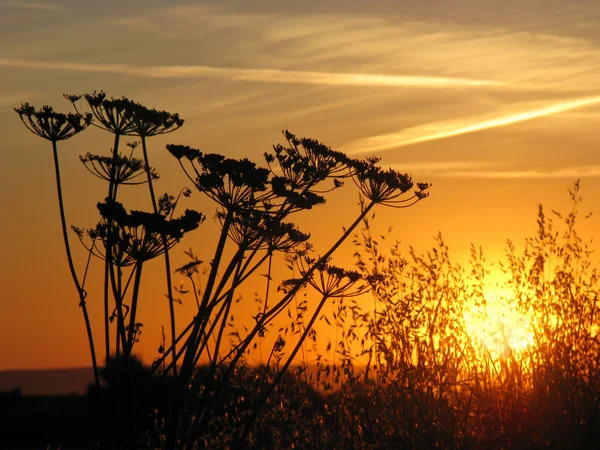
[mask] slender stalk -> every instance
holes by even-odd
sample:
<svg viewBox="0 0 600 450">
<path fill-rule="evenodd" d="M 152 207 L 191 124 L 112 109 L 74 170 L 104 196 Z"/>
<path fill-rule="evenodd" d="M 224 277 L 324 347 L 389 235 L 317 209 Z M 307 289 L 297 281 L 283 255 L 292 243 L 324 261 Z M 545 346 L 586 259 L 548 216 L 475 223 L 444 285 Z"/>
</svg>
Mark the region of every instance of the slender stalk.
<svg viewBox="0 0 600 450">
<path fill-rule="evenodd" d="M 171 269 L 168 244 L 166 236 L 162 236 L 164 248 L 165 266 L 167 289 L 167 294 L 169 303 L 170 325 L 171 331 L 171 344 L 173 348 L 172 357 L 173 355 L 173 375 L 176 380 L 178 376 L 176 358 L 176 327 L 173 296 L 172 288 Z M 152 179 L 147 151 L 146 140 L 144 135 L 140 136 L 141 140 L 148 185 L 154 213 L 158 215 L 158 208 L 152 183 Z"/>
<path fill-rule="evenodd" d="M 165 261 L 165 269 L 167 281 L 167 291 L 169 302 L 170 325 L 171 329 L 171 339 L 172 345 L 174 349 L 173 355 L 175 355 L 176 337 L 176 327 L 173 296 L 172 289 L 171 269 L 168 245 L 166 237 L 164 237 L 164 243 L 165 249 L 164 253 Z M 175 359 L 173 359 L 173 375 L 176 380 L 178 373 L 177 370 L 177 363 Z"/>
<path fill-rule="evenodd" d="M 259 267 L 261 266 L 268 256 L 266 253 L 252 268 L 248 270 L 248 259 L 241 271 L 242 274 L 236 282 L 221 294 L 224 287 L 221 282 L 217 289 L 210 304 L 200 312 L 186 327 L 179 335 L 176 340 L 177 344 L 198 321 L 201 325 L 210 318 L 210 315 L 216 306 L 222 301 L 232 295 L 235 288 L 239 285 Z M 157 359 L 156 364 L 161 364 L 172 351 L 172 347 L 169 347 L 161 357 Z M 189 336 L 176 357 L 177 361 L 190 344 Z M 204 350 L 204 344 L 197 351 L 192 368 L 199 359 L 199 354 Z M 221 317 L 223 306 L 215 318 Z M 204 328 L 207 325 L 203 325 L 199 335 L 202 335 Z M 171 365 L 168 365 L 167 373 L 170 369 Z M 212 324 L 211 330 L 215 327 Z M 230 271 L 228 266 L 227 272 Z M 213 332 L 210 330 L 209 335 Z M 195 301 L 199 304 L 198 300 Z"/>
<path fill-rule="evenodd" d="M 165 360 L 172 351 L 173 353 L 173 346 L 168 347 L 162 355 L 162 356 L 157 359 L 154 367 L 150 371 L 151 375 L 155 372 L 157 367 L 161 364 L 163 364 Z M 190 330 L 194 326 L 195 322 L 191 321 L 186 327 L 179 335 L 176 340 L 176 343 L 179 343 L 183 338 Z M 181 355 L 182 351 L 181 349 L 177 357 L 177 361 Z"/>
<path fill-rule="evenodd" d="M 172 364 L 173 376 L 176 382 L 176 386 L 172 405 L 167 423 L 167 448 L 174 448 L 176 444 L 176 437 L 177 423 L 180 409 L 183 402 L 180 390 L 178 387 L 177 355 L 176 346 L 177 345 L 175 316 L 172 287 L 170 259 L 167 239 L 164 235 L 162 236 L 164 248 L 165 266 L 167 289 L 167 293 L 169 304 L 170 324 L 171 332 Z M 140 135 L 141 140 L 148 185 L 154 213 L 158 214 L 158 208 L 153 187 L 148 156 L 145 135 Z"/>
<path fill-rule="evenodd" d="M 221 293 L 222 290 L 220 286 L 216 292 L 213 298 L 213 303 L 218 303 L 229 296 L 231 292 L 235 290 L 238 287 L 251 275 L 261 266 L 268 257 L 268 254 L 266 254 L 260 258 L 260 259 L 252 268 L 248 269 L 249 264 L 254 256 L 255 252 L 253 250 L 253 254 L 248 257 L 240 273 L 242 274 L 236 282 L 236 283 L 231 285 L 225 292 Z"/>
<path fill-rule="evenodd" d="M 149 190 L 154 213 L 158 213 L 158 211 L 156 199 L 154 189 L 152 184 L 152 180 L 147 152 L 146 140 L 144 136 L 140 136 L 142 145 L 144 161 L 148 183 Z"/>
<path fill-rule="evenodd" d="M 208 418 L 208 412 L 212 407 L 218 395 L 229 377 L 232 373 L 237 363 L 260 330 L 276 317 L 279 312 L 283 310 L 304 283 L 298 283 L 268 312 L 262 316 L 255 326 L 247 336 L 228 366 L 211 398 L 206 405 L 201 419 L 188 438 L 188 446 L 192 447 L 195 435 L 197 435 Z M 312 275 L 321 261 L 327 261 L 330 257 L 348 237 L 367 215 L 372 208 L 377 204 L 372 200 L 361 212 L 357 218 L 345 231 L 342 235 L 325 254 L 319 261 L 309 268 L 302 278 L 302 281 L 307 281 Z M 304 332 L 311 331 L 308 328 Z"/>
<path fill-rule="evenodd" d="M 112 445 L 113 419 L 113 404 L 116 399 L 114 396 L 115 388 L 112 384 L 112 373 L 110 353 L 110 324 L 109 313 L 110 309 L 109 294 L 109 274 L 113 265 L 112 256 L 112 216 L 107 219 L 107 235 L 105 247 L 105 265 L 103 291 L 103 310 L 105 342 L 107 382 L 109 405 L 106 411 L 106 422 L 105 427 L 106 437 L 105 447 L 109 449 Z M 115 133 L 113 149 L 112 150 L 112 162 L 111 166 L 107 201 L 112 201 L 116 200 L 116 194 L 117 186 L 115 181 L 116 175 L 116 163 L 118 156 L 118 148 L 120 137 L 119 133 Z"/>
<path fill-rule="evenodd" d="M 188 379 L 192 372 L 193 368 L 193 362 L 196 356 L 196 352 L 199 345 L 198 338 L 203 316 L 202 311 L 206 308 L 214 286 L 218 270 L 231 223 L 232 214 L 229 212 L 225 218 L 213 260 L 211 264 L 211 269 L 203 297 L 200 307 L 199 313 L 194 320 L 194 327 L 188 340 L 189 344 L 186 347 L 186 351 L 181 370 L 184 381 Z"/>
<path fill-rule="evenodd" d="M 269 253 L 268 260 L 267 277 L 265 299 L 262 313 L 265 314 L 267 310 L 270 290 L 271 275 L 272 271 L 272 265 L 273 255 L 270 251 Z"/>
<path fill-rule="evenodd" d="M 231 301 L 231 297 L 230 297 L 222 303 L 221 307 L 215 316 L 212 322 L 207 319 L 204 323 L 200 333 L 204 338 L 200 345 L 195 358 L 194 363 L 194 367 L 196 366 L 205 348 L 208 354 L 210 349 L 208 348 L 209 342 L 209 337 L 213 335 L 216 326 L 223 315 L 227 316 L 229 309 Z M 216 305 L 216 304 L 209 307 L 211 314 Z M 208 331 L 204 331 L 209 322 L 210 324 Z M 217 367 L 218 365 L 215 358 L 214 362 Z M 208 318 L 210 318 L 210 314 L 208 314 Z"/>
<path fill-rule="evenodd" d="M 204 341 L 200 347 L 194 361 L 194 365 L 195 367 L 205 347 L 209 354 L 209 338 L 214 335 L 214 331 L 217 323 L 221 320 L 217 337 L 215 341 L 213 355 L 213 360 L 211 364 L 212 369 L 209 378 L 213 376 L 218 365 L 217 362 L 223 334 L 227 324 L 227 320 L 232 303 L 235 290 L 232 287 L 223 303 L 223 305 L 214 319 L 209 330 L 204 337 Z M 234 278 L 232 282 L 233 286 L 237 285 L 241 273 L 243 260 L 241 256 L 244 252 L 240 252 L 240 258 L 237 258 L 237 261 Z M 204 332 L 205 325 L 209 322 L 211 312 L 218 303 L 219 302 L 213 301 L 209 307 L 209 312 L 201 333 L 201 336 Z M 219 296 L 219 291 L 216 291 L 215 296 Z"/>
<path fill-rule="evenodd" d="M 363 219 L 376 204 L 375 202 L 371 202 L 361 213 L 359 216 L 342 235 L 330 249 L 320 258 L 319 262 L 327 261 L 330 257 L 348 237 Z M 301 284 L 299 284 L 291 289 L 289 293 L 273 308 L 268 312 L 265 316 L 269 321 L 279 313 L 284 308 L 285 308 L 291 299 L 297 292 L 300 288 Z M 318 263 L 310 267 L 301 280 L 308 280 L 317 267 Z"/>
<path fill-rule="evenodd" d="M 131 309 L 129 315 L 129 322 L 127 340 L 126 346 L 124 352 L 126 359 L 131 355 L 136 335 L 135 329 L 136 321 L 135 323 L 139 293 L 139 288 L 140 288 L 143 263 L 138 261 L 135 268 L 135 277 L 131 303 Z"/>
<path fill-rule="evenodd" d="M 106 363 L 106 370 L 108 375 L 109 391 L 111 390 L 111 381 L 110 345 L 109 292 L 109 276 L 112 266 L 112 217 L 107 218 L 107 236 L 106 243 L 105 266 L 103 292 L 105 345 Z M 118 148 L 120 137 L 119 133 L 115 133 L 110 174 L 108 197 L 110 201 L 116 200 L 116 194 L 117 188 L 115 180 L 116 176 L 116 163 L 118 156 Z M 108 418 L 109 428 L 111 428 L 111 416 Z"/>
<path fill-rule="evenodd" d="M 101 394 L 101 388 L 92 330 L 85 300 L 87 294 L 80 284 L 79 280 L 76 273 L 73 260 L 68 237 L 63 200 L 59 162 L 56 142 L 52 141 L 56 180 L 58 198 L 61 222 L 64 243 L 71 275 L 79 296 L 80 301 L 79 305 L 82 309 L 90 350 L 95 381 L 97 388 Z M 106 411 L 104 403 L 102 399 L 105 415 Z"/>
<path fill-rule="evenodd" d="M 243 247 L 239 247 L 237 251 L 233 256 L 224 272 L 218 285 L 212 296 L 211 304 L 216 304 L 229 295 L 229 291 L 234 290 L 237 286 L 237 282 L 233 281 L 226 295 L 221 296 L 221 293 L 234 271 L 235 269 L 236 275 L 233 280 L 237 280 L 237 276 L 240 271 L 240 265 L 244 258 L 245 250 Z M 254 256 L 255 252 L 247 259 L 250 260 Z"/>
<path fill-rule="evenodd" d="M 120 267 L 117 267 L 119 275 L 115 276 L 114 266 L 109 267 L 109 274 L 113 292 L 117 314 L 117 340 L 120 336 L 121 341 L 121 345 L 124 350 L 125 347 L 126 337 L 124 321 L 125 320 L 122 307 L 125 294 L 122 289 L 122 272 Z M 120 363 L 117 359 L 117 365 Z"/>
<path fill-rule="evenodd" d="M 116 189 L 116 185 L 115 181 L 116 175 L 116 164 L 118 157 L 118 148 L 120 139 L 120 135 L 117 133 L 115 133 L 115 136 L 113 148 L 113 157 L 111 166 L 111 170 L 109 184 L 108 198 L 112 199 L 116 199 L 116 193 L 114 192 Z"/>
<path fill-rule="evenodd" d="M 209 329 L 194 361 L 194 365 L 196 364 L 205 347 L 208 354 L 209 353 L 208 340 L 209 336 L 213 335 L 216 326 L 221 320 L 221 324 L 219 327 L 219 334 L 217 342 L 215 345 L 215 352 L 214 359 L 211 363 L 210 371 L 207 379 L 211 380 L 215 373 L 217 368 L 227 359 L 227 356 L 220 361 L 218 361 L 218 351 L 220 346 L 220 342 L 222 334 L 227 322 L 227 318 L 232 301 L 233 295 L 232 291 L 228 298 L 223 303 L 220 310 L 216 315 Z M 209 390 L 206 390 L 198 404 L 201 407 L 206 401 L 209 394 Z M 203 415 L 196 413 L 195 416 L 194 421 L 191 428 L 196 427 Z"/>
<path fill-rule="evenodd" d="M 104 268 L 103 298 L 104 314 L 105 349 L 106 369 L 108 374 L 110 374 L 110 339 L 109 300 L 109 280 L 110 264 L 109 260 L 108 251 L 107 252 Z M 108 240 L 111 239 L 107 237 L 107 251 L 108 249 Z"/>
<path fill-rule="evenodd" d="M 232 294 L 225 303 L 226 307 L 223 316 L 222 322 L 219 329 L 216 341 L 214 345 L 214 352 L 215 360 L 218 358 L 221 345 L 222 338 L 227 324 L 227 321 L 232 303 L 233 297 L 233 291 Z"/>
<path fill-rule="evenodd" d="M 246 425 L 238 444 L 238 448 L 242 448 L 243 443 L 247 436 L 254 422 L 258 416 L 260 411 L 268 398 L 279 383 L 305 341 L 325 303 L 331 297 L 324 295 L 320 301 L 314 313 L 296 345 L 287 359 L 284 365 L 272 383 L 270 383 L 266 391 L 259 400 L 249 421 Z"/>
</svg>

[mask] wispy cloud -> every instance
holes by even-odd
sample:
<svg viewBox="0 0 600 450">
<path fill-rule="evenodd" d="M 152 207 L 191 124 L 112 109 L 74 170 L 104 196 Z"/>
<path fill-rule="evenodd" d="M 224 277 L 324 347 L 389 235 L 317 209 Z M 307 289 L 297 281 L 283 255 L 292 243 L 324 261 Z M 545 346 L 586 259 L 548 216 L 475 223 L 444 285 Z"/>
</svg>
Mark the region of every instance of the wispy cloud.
<svg viewBox="0 0 600 450">
<path fill-rule="evenodd" d="M 416 3 L 397 8 L 397 14 L 381 15 L 338 13 L 310 13 L 310 8 L 300 14 L 291 15 L 280 12 L 253 13 L 241 11 L 224 4 L 210 4 L 192 3 L 164 7 L 149 13 L 157 22 L 162 17 L 177 20 L 179 31 L 191 39 L 206 39 L 207 35 L 218 41 L 223 34 L 229 36 L 228 49 L 237 58 L 276 62 L 278 67 L 294 67 L 300 60 L 305 67 L 344 67 L 383 73 L 404 72 L 436 74 L 442 76 L 500 80 L 536 89 L 571 91 L 597 90 L 600 85 L 597 74 L 600 69 L 600 52 L 597 41 L 578 37 L 577 32 L 570 36 L 566 30 L 578 30 L 579 22 L 563 23 L 558 33 L 556 14 L 559 8 L 553 8 L 518 18 L 521 26 L 521 20 L 532 20 L 531 28 L 494 25 L 504 23 L 490 19 L 490 27 L 462 20 L 435 20 L 436 12 L 425 14 L 432 19 L 424 20 L 407 19 L 411 16 L 411 10 L 424 8 Z M 587 11 L 597 8 L 578 3 L 565 9 Z M 579 21 L 585 19 L 585 14 L 575 18 L 563 11 L 560 15 Z M 499 4 L 494 9 L 500 19 L 505 11 Z M 515 24 L 514 18 L 505 23 Z M 475 0 L 471 3 L 481 4 L 480 0 Z"/>
<path fill-rule="evenodd" d="M 174 34 L 165 30 L 155 22 L 145 17 L 115 17 L 109 20 L 109 24 L 116 27 L 130 29 L 136 31 L 155 34 L 156 33 L 166 37 L 172 37 Z"/>
<path fill-rule="evenodd" d="M 139 66 L 124 64 L 81 63 L 23 60 L 0 58 L 0 66 L 44 70 L 57 70 L 82 72 L 110 73 L 148 78 L 214 78 L 238 81 L 250 81 L 274 83 L 285 83 L 338 86 L 369 86 L 394 87 L 451 88 L 498 86 L 504 86 L 502 82 L 461 78 L 426 76 L 394 75 L 384 75 L 360 73 L 313 72 L 280 70 L 274 69 L 247 69 L 203 66 L 199 65 Z"/>
<path fill-rule="evenodd" d="M 575 167 L 552 170 L 537 170 L 533 169 L 525 170 L 501 171 L 453 171 L 437 174 L 445 177 L 468 178 L 506 179 L 526 179 L 563 178 L 572 180 L 582 178 L 591 178 L 600 177 L 600 165 L 591 165 L 593 166 Z"/>
<path fill-rule="evenodd" d="M 28 99 L 29 102 L 36 96 L 33 92 L 27 91 L 21 91 L 5 95 L 0 94 L 0 106 L 11 106 L 17 107 L 24 99 Z"/>
<path fill-rule="evenodd" d="M 41 11 L 62 11 L 67 10 L 65 6 L 47 2 L 40 2 L 21 0 L 4 0 L 0 2 L 0 7 L 8 7 L 13 8 L 34 10 Z"/>
<path fill-rule="evenodd" d="M 580 108 L 600 104 L 600 96 L 595 96 L 555 103 L 536 109 L 517 112 L 493 118 L 470 118 L 430 123 L 409 128 L 396 132 L 369 137 L 355 141 L 345 145 L 342 150 L 350 154 L 358 154 L 373 153 L 425 142 L 443 139 L 464 134 L 505 126 Z"/>
<path fill-rule="evenodd" d="M 384 165 L 399 171 L 408 173 L 417 172 L 421 174 L 430 174 L 451 173 L 457 171 L 467 171 L 491 166 L 495 164 L 493 163 L 485 161 L 472 161 L 468 160 L 460 161 L 453 160 L 449 161 L 421 161 L 401 163 L 396 163 L 389 165 Z"/>
<path fill-rule="evenodd" d="M 575 166 L 552 169 L 523 168 L 517 169 L 502 169 L 498 167 L 505 164 L 500 162 L 480 161 L 418 161 L 420 162 L 396 163 L 389 166 L 401 172 L 410 173 L 421 176 L 431 176 L 455 178 L 513 179 L 528 179 L 559 178 L 574 179 L 581 178 L 600 177 L 600 165 Z"/>
</svg>

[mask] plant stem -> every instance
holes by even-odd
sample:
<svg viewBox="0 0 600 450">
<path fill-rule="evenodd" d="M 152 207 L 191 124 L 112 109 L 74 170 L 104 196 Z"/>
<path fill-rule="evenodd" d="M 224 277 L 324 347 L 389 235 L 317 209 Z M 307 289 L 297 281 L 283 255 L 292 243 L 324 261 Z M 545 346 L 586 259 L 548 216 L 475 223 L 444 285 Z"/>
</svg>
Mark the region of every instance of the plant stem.
<svg viewBox="0 0 600 450">
<path fill-rule="evenodd" d="M 170 323 L 171 333 L 171 344 L 173 348 L 172 358 L 173 356 L 173 375 L 176 380 L 178 375 L 176 360 L 176 327 L 174 307 L 172 287 L 171 270 L 168 243 L 166 236 L 162 236 L 164 248 L 165 266 L 167 289 L 167 293 L 169 304 Z M 148 185 L 154 213 L 158 215 L 158 209 L 155 195 L 152 183 L 152 179 L 147 151 L 146 141 L 145 136 L 140 136 L 142 144 L 143 153 Z"/>
<path fill-rule="evenodd" d="M 247 336 L 228 366 L 212 396 L 205 406 L 204 411 L 201 418 L 188 437 L 188 444 L 191 448 L 193 444 L 194 436 L 198 435 L 208 418 L 208 412 L 215 402 L 218 395 L 238 362 L 258 332 L 283 310 L 304 283 L 297 284 L 266 314 L 264 314 Z M 302 281 L 307 281 L 318 266 L 320 262 L 327 260 L 347 238 L 376 204 L 375 202 L 371 201 L 368 206 L 364 207 L 358 217 L 345 231 L 341 236 L 317 263 L 313 264 L 302 277 Z"/>
<path fill-rule="evenodd" d="M 211 264 L 211 269 L 198 314 L 194 320 L 194 327 L 186 345 L 186 351 L 182 365 L 181 371 L 184 382 L 191 376 L 193 369 L 193 361 L 195 360 L 198 347 L 200 344 L 198 340 L 203 317 L 203 310 L 207 307 L 215 282 L 221 258 L 223 253 L 232 219 L 232 214 L 230 211 L 225 218 L 222 226 L 221 235 L 215 251 L 215 255 Z M 208 321 L 208 315 L 204 318 Z M 173 352 L 175 355 L 175 348 Z"/>
<path fill-rule="evenodd" d="M 79 305 L 82 309 L 90 350 L 95 381 L 97 388 L 101 394 L 99 375 L 95 350 L 91 325 L 85 300 L 87 294 L 81 286 L 78 278 L 75 269 L 69 242 L 66 223 L 61 183 L 57 146 L 56 142 L 52 141 L 55 170 L 57 191 L 62 229 L 64 243 L 71 275 L 80 299 Z M 106 411 L 104 403 L 102 399 L 105 415 Z"/>
<path fill-rule="evenodd" d="M 276 377 L 259 400 L 252 415 L 243 432 L 238 444 L 238 448 L 241 449 L 244 441 L 248 434 L 262 407 L 275 388 L 279 383 L 305 341 L 305 340 L 312 328 L 319 314 L 329 297 L 324 295 L 318 305 L 314 313 L 304 331 L 290 355 L 288 357 L 283 367 L 278 373 Z"/>
<path fill-rule="evenodd" d="M 112 260 L 112 216 L 107 219 L 107 228 L 104 282 L 103 290 L 105 345 L 106 363 L 106 369 L 108 376 L 109 392 L 111 389 L 111 374 L 110 351 L 110 325 L 109 312 L 110 308 L 109 303 L 109 272 L 111 272 Z M 107 202 L 116 201 L 116 196 L 117 186 L 115 181 L 116 175 L 116 162 L 118 158 L 118 148 L 120 137 L 119 133 L 115 133 L 112 156 L 112 162 L 110 168 L 110 178 L 109 183 L 108 198 Z M 109 429 L 111 419 L 109 416 Z M 110 399 L 113 396 L 109 395 Z"/>
<path fill-rule="evenodd" d="M 139 293 L 139 289 L 141 281 L 143 262 L 140 261 L 136 264 L 134 285 L 132 295 L 131 309 L 129 313 L 129 322 L 126 346 L 124 350 L 125 360 L 127 361 L 131 354 L 136 337 L 136 321 L 135 323 Z"/>
</svg>

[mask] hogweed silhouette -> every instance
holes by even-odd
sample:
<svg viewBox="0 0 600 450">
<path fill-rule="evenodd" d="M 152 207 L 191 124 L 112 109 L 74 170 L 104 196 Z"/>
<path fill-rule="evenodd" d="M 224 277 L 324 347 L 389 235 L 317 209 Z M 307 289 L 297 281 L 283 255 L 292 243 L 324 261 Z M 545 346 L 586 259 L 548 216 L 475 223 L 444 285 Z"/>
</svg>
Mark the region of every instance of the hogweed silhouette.
<svg viewBox="0 0 600 450">
<path fill-rule="evenodd" d="M 175 270 L 191 282 L 198 313 L 177 336 L 169 251 L 184 235 L 198 228 L 205 216 L 189 209 L 177 219 L 173 216 L 180 200 L 192 192 L 185 187 L 176 197 L 166 194 L 157 198 L 153 184 L 160 176 L 149 164 L 147 138 L 176 131 L 184 122 L 177 114 L 154 110 L 124 98 L 110 98 L 102 91 L 82 96 L 66 95 L 76 112 L 68 115 L 57 114 L 49 106 L 37 111 L 25 103 L 16 111 L 29 130 L 53 143 L 63 233 L 71 272 L 79 294 L 89 338 L 96 382 L 104 416 L 101 445 L 108 449 L 115 445 L 139 446 L 149 442 L 169 448 L 194 448 L 206 440 L 214 425 L 215 411 L 222 411 L 222 393 L 245 368 L 244 355 L 268 332 L 270 324 L 286 310 L 302 286 L 314 286 L 323 296 L 282 367 L 274 372 L 268 363 L 259 379 L 260 387 L 250 413 L 237 417 L 233 438 L 242 445 L 246 437 L 253 439 L 251 431 L 262 407 L 285 381 L 285 374 L 302 343 L 314 333 L 313 326 L 326 300 L 364 292 L 366 286 L 355 288 L 359 274 L 329 265 L 331 256 L 376 205 L 407 207 L 427 197 L 428 184 L 418 184 L 414 190 L 410 176 L 379 168 L 377 159 L 355 160 L 312 139 L 300 138 L 285 130 L 286 145 L 277 145 L 265 157 L 265 169 L 246 159 L 237 160 L 180 145 L 167 145 L 167 149 L 179 162 L 187 178 L 198 191 L 214 202 L 221 232 L 203 280 L 197 279 L 201 262 L 190 250 L 190 262 Z M 87 278 L 90 258 L 97 257 L 104 263 L 103 306 L 106 383 L 100 384 L 90 322 L 85 305 L 86 294 L 74 268 L 69 245 L 60 184 L 56 143 L 80 132 L 91 125 L 114 136 L 110 156 L 87 154 L 80 158 L 87 171 L 108 183 L 107 197 L 97 205 L 101 220 L 91 229 L 72 227 L 89 254 L 82 280 Z M 139 365 L 132 352 L 144 325 L 136 320 L 141 305 L 139 295 L 144 263 L 164 254 L 171 340 L 167 345 L 164 338 L 151 371 L 168 381 L 169 408 L 161 408 L 155 421 L 157 428 L 152 431 L 138 421 L 138 407 L 129 389 L 138 378 L 130 368 Z M 310 236 L 293 225 L 293 215 L 324 204 L 327 193 L 342 188 L 348 178 L 358 187 L 361 207 L 358 216 L 322 256 L 311 258 Z M 228 335 L 237 337 L 237 343 L 227 339 L 227 329 L 232 327 L 232 310 L 246 281 L 267 264 L 267 289 L 254 325 L 243 335 L 236 329 Z M 301 278 L 287 283 L 276 300 L 270 296 L 273 261 L 277 255 L 288 255 L 299 263 Z M 121 186 L 147 184 L 152 211 L 129 211 L 118 201 Z M 271 353 L 278 365 L 283 358 L 285 339 L 278 335 Z M 129 143 L 130 151 L 124 155 L 119 149 L 122 137 L 135 137 L 140 141 Z M 210 361 L 204 378 L 197 369 L 201 361 Z M 141 143 L 142 159 L 134 157 L 134 151 Z M 156 383 L 157 377 L 143 377 L 143 383 Z M 177 292 L 182 295 L 187 292 L 181 287 Z M 83 114 L 82 102 L 89 111 Z"/>
</svg>

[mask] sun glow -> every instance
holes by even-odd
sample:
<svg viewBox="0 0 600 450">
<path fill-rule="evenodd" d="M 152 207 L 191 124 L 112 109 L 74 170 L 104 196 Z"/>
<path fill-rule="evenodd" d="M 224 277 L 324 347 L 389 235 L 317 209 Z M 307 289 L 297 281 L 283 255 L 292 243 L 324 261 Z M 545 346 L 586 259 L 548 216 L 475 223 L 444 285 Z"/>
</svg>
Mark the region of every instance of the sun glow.
<svg viewBox="0 0 600 450">
<path fill-rule="evenodd" d="M 519 312 L 510 304 L 511 292 L 503 288 L 488 286 L 483 291 L 485 301 L 478 305 L 473 305 L 465 311 L 464 317 L 466 330 L 472 342 L 476 348 L 495 361 L 511 356 L 516 358 L 532 345 L 533 341 L 532 325 L 530 319 L 525 315 Z"/>
</svg>

